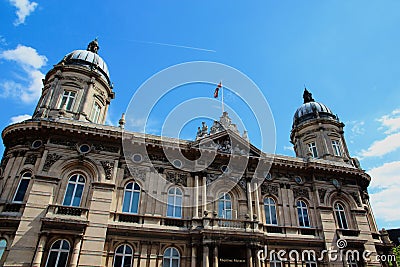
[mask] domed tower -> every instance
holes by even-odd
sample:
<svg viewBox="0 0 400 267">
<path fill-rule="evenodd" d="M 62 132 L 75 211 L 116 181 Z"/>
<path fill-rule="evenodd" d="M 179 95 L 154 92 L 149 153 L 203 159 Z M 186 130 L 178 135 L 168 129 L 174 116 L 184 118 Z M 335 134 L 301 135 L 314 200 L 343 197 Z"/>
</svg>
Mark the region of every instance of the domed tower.
<svg viewBox="0 0 400 267">
<path fill-rule="evenodd" d="M 98 54 L 99 47 L 97 38 L 88 44 L 87 50 L 75 50 L 68 54 L 56 65 L 47 73 L 45 79 L 43 80 L 44 86 L 42 90 L 42 94 L 34 113 L 33 118 L 42 118 L 55 119 L 61 117 L 101 124 L 104 124 L 109 104 L 114 95 L 107 66 L 105 62 Z"/>
<path fill-rule="evenodd" d="M 295 111 L 291 133 L 291 142 L 294 146 L 294 149 L 297 157 L 309 157 L 336 161 L 349 162 L 351 158 L 350 158 L 343 132 L 344 125 L 339 119 L 327 106 L 314 100 L 311 93 L 306 88 L 303 95 L 304 103 Z"/>
</svg>

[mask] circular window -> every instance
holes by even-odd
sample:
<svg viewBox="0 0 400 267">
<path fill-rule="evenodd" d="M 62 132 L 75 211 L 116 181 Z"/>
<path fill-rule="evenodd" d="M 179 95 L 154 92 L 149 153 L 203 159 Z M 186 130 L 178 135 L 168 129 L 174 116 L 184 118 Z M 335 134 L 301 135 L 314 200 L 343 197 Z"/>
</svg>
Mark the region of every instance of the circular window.
<svg viewBox="0 0 400 267">
<path fill-rule="evenodd" d="M 271 173 L 268 172 L 265 176 L 265 179 L 270 180 L 272 180 L 272 176 Z"/>
<path fill-rule="evenodd" d="M 142 160 L 142 155 L 140 154 L 134 154 L 132 157 L 132 161 L 136 163 L 140 163 Z"/>
<path fill-rule="evenodd" d="M 222 167 L 220 168 L 223 173 L 228 173 L 229 171 L 229 167 L 225 165 L 222 165 L 224 166 L 220 166 Z"/>
<path fill-rule="evenodd" d="M 341 186 L 340 182 L 336 179 L 333 179 L 332 182 L 332 183 L 338 190 Z"/>
<path fill-rule="evenodd" d="M 299 184 L 301 184 L 303 181 L 301 177 L 297 176 L 295 178 L 295 182 Z"/>
<path fill-rule="evenodd" d="M 88 144 L 83 144 L 79 146 L 78 151 L 83 154 L 90 152 L 91 148 Z"/>
<path fill-rule="evenodd" d="M 182 162 L 178 159 L 176 159 L 173 161 L 173 165 L 178 168 L 180 168 L 182 166 Z"/>
<path fill-rule="evenodd" d="M 43 144 L 42 140 L 37 140 L 33 141 L 31 146 L 33 149 L 37 149 L 41 147 Z"/>
</svg>

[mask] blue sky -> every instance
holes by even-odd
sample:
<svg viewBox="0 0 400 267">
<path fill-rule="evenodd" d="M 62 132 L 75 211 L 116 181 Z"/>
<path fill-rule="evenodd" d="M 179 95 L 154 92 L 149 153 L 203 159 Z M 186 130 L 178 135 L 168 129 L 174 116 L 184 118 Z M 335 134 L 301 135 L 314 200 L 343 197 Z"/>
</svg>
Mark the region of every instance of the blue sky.
<svg viewBox="0 0 400 267">
<path fill-rule="evenodd" d="M 77 0 L 59 1 L 0 0 L 0 101 L 1 107 L 0 128 L 32 114 L 41 88 L 41 77 L 68 53 L 76 49 L 84 49 L 93 38 L 98 37 L 100 45 L 99 53 L 108 64 L 116 95 L 109 110 L 108 123 L 116 125 L 121 113 L 125 111 L 133 94 L 149 77 L 170 66 L 189 61 L 214 61 L 234 67 L 252 79 L 262 91 L 270 106 L 276 125 L 276 150 L 277 154 L 294 155 L 289 139 L 293 113 L 301 105 L 304 85 L 312 92 L 315 99 L 329 106 L 346 125 L 345 136 L 352 156 L 360 158 L 362 166 L 374 177 L 370 189 L 372 203 L 379 227 L 391 228 L 400 227 L 400 212 L 395 212 L 400 205 L 400 68 L 399 1 L 336 1 L 332 0 L 282 1 L 257 1 L 236 3 L 229 1 L 130 1 L 97 2 Z M 190 97 L 211 97 L 215 86 L 211 84 L 184 86 L 182 93 L 174 95 L 160 104 L 160 109 L 165 110 Z M 234 95 L 226 91 L 226 103 L 241 111 L 241 105 Z M 192 130 L 194 138 L 198 125 L 192 122 L 186 125 L 181 137 L 189 138 Z M 151 127 L 155 133 L 162 125 L 156 119 Z M 248 128 L 251 140 L 256 135 Z"/>
</svg>

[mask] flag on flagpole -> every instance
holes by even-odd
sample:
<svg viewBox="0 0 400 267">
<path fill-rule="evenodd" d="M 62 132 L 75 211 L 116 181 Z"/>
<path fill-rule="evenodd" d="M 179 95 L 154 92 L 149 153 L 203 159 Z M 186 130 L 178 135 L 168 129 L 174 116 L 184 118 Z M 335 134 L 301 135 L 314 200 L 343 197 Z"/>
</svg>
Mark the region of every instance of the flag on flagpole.
<svg viewBox="0 0 400 267">
<path fill-rule="evenodd" d="M 216 88 L 214 92 L 214 98 L 218 98 L 219 89 L 222 87 L 222 82 L 220 82 Z"/>
</svg>

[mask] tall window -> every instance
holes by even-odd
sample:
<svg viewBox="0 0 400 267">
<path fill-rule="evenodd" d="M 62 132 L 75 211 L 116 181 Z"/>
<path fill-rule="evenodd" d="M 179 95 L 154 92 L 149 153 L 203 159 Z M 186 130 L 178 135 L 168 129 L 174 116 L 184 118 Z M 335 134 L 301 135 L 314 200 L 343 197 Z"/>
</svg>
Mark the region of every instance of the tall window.
<svg viewBox="0 0 400 267">
<path fill-rule="evenodd" d="M 312 142 L 307 144 L 310 152 L 311 152 L 311 154 L 313 158 L 317 158 L 318 157 L 317 148 L 315 142 Z"/>
<path fill-rule="evenodd" d="M 99 118 L 100 116 L 101 106 L 96 102 L 94 102 L 94 104 L 92 108 L 91 115 L 91 121 L 94 123 L 98 123 Z"/>
<path fill-rule="evenodd" d="M 132 248 L 128 245 L 125 244 L 118 247 L 115 252 L 114 261 L 113 267 L 130 267 L 132 266 L 133 252 Z"/>
<path fill-rule="evenodd" d="M 72 206 L 76 207 L 80 206 L 82 196 L 85 184 L 85 179 L 83 175 L 79 174 L 73 174 L 69 180 L 63 203 L 64 206 Z"/>
<path fill-rule="evenodd" d="M 163 258 L 163 267 L 179 267 L 180 265 L 180 256 L 178 250 L 174 248 L 170 247 L 165 250 Z"/>
<path fill-rule="evenodd" d="M 336 156 L 340 156 L 342 155 L 340 147 L 340 142 L 337 140 L 332 140 L 332 145 L 335 157 Z"/>
<path fill-rule="evenodd" d="M 179 188 L 176 187 L 169 189 L 168 194 L 167 215 L 168 217 L 179 218 L 183 217 L 182 216 L 182 192 Z"/>
<path fill-rule="evenodd" d="M 32 175 L 30 172 L 26 172 L 21 175 L 21 179 L 19 183 L 18 187 L 13 200 L 15 202 L 22 202 L 24 199 L 26 192 L 28 188 L 29 184 Z"/>
<path fill-rule="evenodd" d="M 1 260 L 3 255 L 6 249 L 7 245 L 7 241 L 4 239 L 0 239 L 0 262 Z"/>
<path fill-rule="evenodd" d="M 140 191 L 141 189 L 139 185 L 135 182 L 129 182 L 126 186 L 124 191 L 124 195 L 123 206 L 122 211 L 124 212 L 137 214 L 138 212 L 139 203 L 140 197 Z"/>
<path fill-rule="evenodd" d="M 69 255 L 70 245 L 68 241 L 66 240 L 59 240 L 55 242 L 54 242 L 49 252 L 48 258 L 46 263 L 46 267 L 63 267 L 67 266 L 68 257 Z"/>
<path fill-rule="evenodd" d="M 62 108 L 64 105 L 65 103 L 65 108 L 67 111 L 71 111 L 73 107 L 73 104 L 75 99 L 76 93 L 72 91 L 69 91 L 65 90 L 62 97 L 59 108 Z"/>
<path fill-rule="evenodd" d="M 266 220 L 266 224 L 277 225 L 277 224 L 276 205 L 274 199 L 270 197 L 268 197 L 264 199 L 264 205 Z"/>
<path fill-rule="evenodd" d="M 317 267 L 317 263 L 315 259 L 315 256 L 312 254 L 305 254 L 306 258 L 305 259 L 306 267 Z"/>
<path fill-rule="evenodd" d="M 355 259 L 353 255 L 349 255 L 349 256 L 347 260 L 347 266 L 350 267 L 358 267 L 358 263 L 356 259 Z"/>
<path fill-rule="evenodd" d="M 299 224 L 302 227 L 310 227 L 310 223 L 309 219 L 308 210 L 307 206 L 305 202 L 301 200 L 298 200 L 297 203 L 297 208 Z"/>
<path fill-rule="evenodd" d="M 282 261 L 280 260 L 279 259 L 277 254 L 276 253 L 272 253 L 271 256 L 271 260 L 270 258 L 269 263 L 270 267 L 282 267 Z"/>
<path fill-rule="evenodd" d="M 348 224 L 346 219 L 345 210 L 342 204 L 341 204 L 337 202 L 334 205 L 334 211 L 336 218 L 338 226 L 341 229 L 348 229 Z"/>
<path fill-rule="evenodd" d="M 221 194 L 218 201 L 218 216 L 225 219 L 232 219 L 232 212 L 233 214 L 232 205 L 232 200 L 231 195 L 228 194 L 230 193 L 221 193 Z"/>
</svg>

